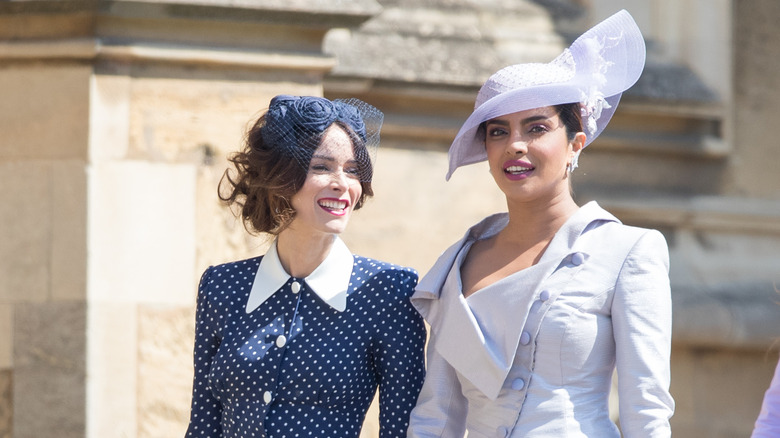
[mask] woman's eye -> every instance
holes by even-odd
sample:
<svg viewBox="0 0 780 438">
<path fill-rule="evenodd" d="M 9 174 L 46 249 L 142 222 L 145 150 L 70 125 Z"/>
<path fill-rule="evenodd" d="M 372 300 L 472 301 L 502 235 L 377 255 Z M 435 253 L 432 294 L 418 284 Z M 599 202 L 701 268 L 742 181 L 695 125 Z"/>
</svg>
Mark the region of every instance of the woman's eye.
<svg viewBox="0 0 780 438">
<path fill-rule="evenodd" d="M 543 125 L 533 125 L 529 130 L 529 132 L 537 134 L 544 133 L 548 131 L 547 127 Z"/>
<path fill-rule="evenodd" d="M 350 175 L 358 175 L 359 173 L 359 168 L 357 167 L 348 167 L 350 168 L 345 168 L 345 173 L 346 173 Z"/>
<path fill-rule="evenodd" d="M 495 137 L 500 136 L 506 134 L 506 130 L 502 128 L 489 128 L 488 131 L 488 135 L 491 137 Z"/>
<path fill-rule="evenodd" d="M 312 164 L 311 169 L 315 171 L 321 172 L 325 172 L 329 171 L 329 167 L 323 164 Z"/>
</svg>

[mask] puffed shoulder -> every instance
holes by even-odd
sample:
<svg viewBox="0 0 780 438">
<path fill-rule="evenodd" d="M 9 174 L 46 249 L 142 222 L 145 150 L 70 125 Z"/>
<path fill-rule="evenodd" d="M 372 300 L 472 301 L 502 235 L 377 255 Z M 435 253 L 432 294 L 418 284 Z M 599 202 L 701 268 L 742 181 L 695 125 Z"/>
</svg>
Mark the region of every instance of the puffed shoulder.
<svg viewBox="0 0 780 438">
<path fill-rule="evenodd" d="M 353 270 L 353 281 L 358 280 L 361 284 L 371 281 L 389 281 L 394 287 L 387 288 L 387 291 L 403 298 L 407 298 L 412 295 L 419 278 L 418 273 L 415 269 L 398 265 L 391 263 L 355 255 L 355 266 Z M 360 287 L 356 283 L 355 287 Z M 369 275 L 360 275 L 364 273 Z"/>
<path fill-rule="evenodd" d="M 212 289 L 210 286 L 216 284 L 227 282 L 228 279 L 238 279 L 242 278 L 251 279 L 255 274 L 262 258 L 262 256 L 215 265 L 210 266 L 204 270 L 199 283 L 199 295 L 208 295 Z M 226 293 L 232 291 L 232 289 L 226 289 Z"/>
</svg>

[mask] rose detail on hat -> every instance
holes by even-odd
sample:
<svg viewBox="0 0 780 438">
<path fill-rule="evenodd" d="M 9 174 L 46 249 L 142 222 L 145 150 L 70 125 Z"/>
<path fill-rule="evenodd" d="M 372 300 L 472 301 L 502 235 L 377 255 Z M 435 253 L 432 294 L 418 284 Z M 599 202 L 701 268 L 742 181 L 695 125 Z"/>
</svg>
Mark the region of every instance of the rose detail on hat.
<svg viewBox="0 0 780 438">
<path fill-rule="evenodd" d="M 365 141 L 366 137 L 366 127 L 363 118 L 357 108 L 351 105 L 341 102 L 334 102 L 338 111 L 338 119 L 349 125 L 353 130 L 357 134 Z"/>
<path fill-rule="evenodd" d="M 298 124 L 303 129 L 313 132 L 322 132 L 326 129 L 336 120 L 337 112 L 335 105 L 329 100 L 317 97 L 305 96 L 294 101 L 290 110 L 290 122 Z"/>
<path fill-rule="evenodd" d="M 288 117 L 291 106 L 297 98 L 293 96 L 281 95 L 273 98 L 266 114 L 266 123 L 262 132 L 262 136 L 265 143 L 280 145 L 294 144 L 296 140 L 295 129 L 294 124 L 288 122 Z"/>
<path fill-rule="evenodd" d="M 356 107 L 343 102 L 333 102 L 324 98 L 312 96 L 295 96 L 279 95 L 272 100 L 266 116 L 266 127 L 263 131 L 263 138 L 267 143 L 291 146 L 287 142 L 295 142 L 295 131 L 303 131 L 311 133 L 322 133 L 335 121 L 340 119 L 365 141 L 366 135 L 366 128 L 362 116 Z"/>
</svg>

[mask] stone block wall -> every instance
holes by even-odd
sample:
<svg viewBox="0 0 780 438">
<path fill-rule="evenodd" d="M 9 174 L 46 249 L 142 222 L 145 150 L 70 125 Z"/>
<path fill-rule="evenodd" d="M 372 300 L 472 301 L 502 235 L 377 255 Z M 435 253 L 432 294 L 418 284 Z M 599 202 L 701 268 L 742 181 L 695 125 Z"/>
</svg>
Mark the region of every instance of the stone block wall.
<svg viewBox="0 0 780 438">
<path fill-rule="evenodd" d="M 0 327 L 0 436 L 21 438 L 46 436 L 46 430 L 56 423 L 62 437 L 83 436 L 85 416 L 86 344 L 86 191 L 85 152 L 87 147 L 88 67 L 66 64 L 52 67 L 23 63 L 15 65 L 5 65 L 0 70 L 4 99 L 0 111 L 0 184 L 3 188 L 0 198 L 0 242 Z"/>
</svg>

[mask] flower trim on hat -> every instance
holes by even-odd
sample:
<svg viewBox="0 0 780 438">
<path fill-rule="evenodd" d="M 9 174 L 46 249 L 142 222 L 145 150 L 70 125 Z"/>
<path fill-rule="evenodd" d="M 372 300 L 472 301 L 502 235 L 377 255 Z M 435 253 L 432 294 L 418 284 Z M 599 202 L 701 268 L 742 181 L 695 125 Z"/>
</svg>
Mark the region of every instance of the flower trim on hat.
<svg viewBox="0 0 780 438">
<path fill-rule="evenodd" d="M 584 38 L 581 42 L 585 49 L 584 53 L 590 58 L 587 63 L 592 67 L 595 67 L 591 73 L 590 84 L 586 89 L 582 91 L 582 96 L 580 100 L 581 106 L 581 115 L 586 122 L 586 126 L 589 136 L 595 135 L 598 130 L 598 122 L 604 109 L 613 107 L 605 100 L 605 96 L 602 90 L 607 81 L 606 74 L 609 68 L 613 66 L 615 62 L 607 61 L 603 56 L 605 48 L 605 41 L 601 41 L 596 36 L 589 38 Z M 621 36 L 611 38 L 616 45 L 622 36 L 621 32 Z"/>
</svg>

